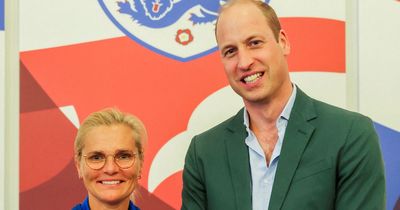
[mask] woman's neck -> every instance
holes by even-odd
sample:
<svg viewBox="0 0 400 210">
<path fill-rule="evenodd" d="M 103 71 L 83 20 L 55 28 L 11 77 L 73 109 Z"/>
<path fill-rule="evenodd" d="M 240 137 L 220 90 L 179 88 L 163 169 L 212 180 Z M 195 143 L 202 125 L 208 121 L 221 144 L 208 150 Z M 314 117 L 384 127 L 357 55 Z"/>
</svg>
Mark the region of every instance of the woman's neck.
<svg viewBox="0 0 400 210">
<path fill-rule="evenodd" d="M 103 202 L 89 196 L 89 201 L 90 209 L 93 210 L 128 210 L 129 206 L 129 197 L 126 199 L 119 202 L 113 203 L 109 203 Z"/>
</svg>

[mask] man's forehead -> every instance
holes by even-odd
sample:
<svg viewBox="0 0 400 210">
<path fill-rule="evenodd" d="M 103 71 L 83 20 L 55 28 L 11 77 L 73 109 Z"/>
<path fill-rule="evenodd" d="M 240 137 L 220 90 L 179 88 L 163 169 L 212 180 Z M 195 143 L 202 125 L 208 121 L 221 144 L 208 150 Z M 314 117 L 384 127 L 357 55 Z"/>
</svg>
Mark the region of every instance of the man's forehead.
<svg viewBox="0 0 400 210">
<path fill-rule="evenodd" d="M 242 12 L 246 10 L 258 10 L 257 6 L 253 3 L 250 1 L 235 1 L 235 2 L 228 5 L 223 5 L 219 13 L 220 16 L 224 14 L 224 13 L 228 13 L 233 11 L 237 12 L 238 11 L 242 11 Z"/>
<path fill-rule="evenodd" d="M 256 5 L 249 3 L 238 3 L 229 6 L 221 11 L 216 24 L 217 30 L 221 23 L 225 24 L 226 22 L 231 23 L 242 20 L 250 20 L 248 21 L 255 20 L 259 21 L 261 20 L 265 20 L 264 16 L 260 10 Z"/>
<path fill-rule="evenodd" d="M 253 8 L 256 10 L 254 10 L 250 8 L 243 8 L 237 7 L 239 8 L 227 8 L 227 11 L 221 13 L 216 24 L 216 31 L 218 35 L 219 29 L 225 28 L 223 27 L 227 26 L 229 27 L 233 26 L 237 26 L 241 24 L 264 24 L 262 23 L 268 24 L 268 23 L 265 17 L 260 10 L 256 7 Z"/>
</svg>

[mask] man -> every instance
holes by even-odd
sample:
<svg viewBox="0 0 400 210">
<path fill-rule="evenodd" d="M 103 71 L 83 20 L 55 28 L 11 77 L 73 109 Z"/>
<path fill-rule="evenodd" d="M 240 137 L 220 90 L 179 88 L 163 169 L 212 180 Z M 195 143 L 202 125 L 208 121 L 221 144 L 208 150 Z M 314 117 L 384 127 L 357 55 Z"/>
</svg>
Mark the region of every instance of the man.
<svg viewBox="0 0 400 210">
<path fill-rule="evenodd" d="M 220 12 L 216 27 L 216 37 L 225 71 L 230 84 L 234 91 L 243 98 L 245 107 L 236 115 L 213 128 L 193 138 L 187 153 L 183 175 L 182 210 L 208 209 L 213 210 L 272 210 L 283 209 L 318 210 L 341 209 L 351 210 L 358 209 L 385 209 L 385 183 L 383 163 L 378 139 L 371 120 L 359 114 L 343 110 L 310 98 L 290 81 L 287 58 L 290 52 L 290 45 L 285 31 L 281 29 L 279 21 L 271 7 L 261 2 L 253 0 L 234 0 L 224 5 Z"/>
</svg>

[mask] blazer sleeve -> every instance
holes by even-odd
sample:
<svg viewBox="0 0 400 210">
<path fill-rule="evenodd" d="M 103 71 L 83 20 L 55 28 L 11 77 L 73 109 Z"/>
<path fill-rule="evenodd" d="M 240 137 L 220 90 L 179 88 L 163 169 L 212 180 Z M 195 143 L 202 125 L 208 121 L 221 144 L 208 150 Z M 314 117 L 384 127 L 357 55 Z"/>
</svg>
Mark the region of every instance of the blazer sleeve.
<svg viewBox="0 0 400 210">
<path fill-rule="evenodd" d="M 181 210 L 203 210 L 207 209 L 206 198 L 206 193 L 204 183 L 202 176 L 201 169 L 199 166 L 196 148 L 196 137 L 194 137 L 191 142 L 185 158 L 185 163 L 183 173 L 183 180 L 182 201 L 182 205 Z"/>
<path fill-rule="evenodd" d="M 355 209 L 365 209 L 384 210 L 386 205 L 385 194 L 385 181 L 383 161 L 378 137 L 370 119 L 364 116 L 357 116 L 353 122 L 344 146 L 339 153 L 338 178 L 337 186 L 336 209 L 340 210 Z"/>
</svg>

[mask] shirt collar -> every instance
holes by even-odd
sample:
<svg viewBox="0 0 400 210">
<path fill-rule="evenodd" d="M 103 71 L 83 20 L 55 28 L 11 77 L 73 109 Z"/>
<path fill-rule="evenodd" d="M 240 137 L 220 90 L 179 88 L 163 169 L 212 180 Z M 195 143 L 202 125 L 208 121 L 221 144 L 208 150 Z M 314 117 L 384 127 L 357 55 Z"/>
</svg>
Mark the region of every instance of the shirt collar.
<svg viewBox="0 0 400 210">
<path fill-rule="evenodd" d="M 90 210 L 89 201 L 87 196 L 81 206 L 81 210 Z M 139 210 L 139 208 L 138 207 L 134 205 L 132 201 L 129 201 L 129 205 L 128 210 Z"/>
<path fill-rule="evenodd" d="M 282 118 L 286 120 L 289 120 L 290 116 L 290 114 L 292 110 L 296 96 L 297 92 L 297 88 L 296 85 L 292 85 L 293 88 L 292 91 L 291 95 L 283 110 L 280 115 L 280 116 L 277 120 L 277 121 Z M 247 130 L 249 130 L 249 116 L 246 107 L 244 107 L 244 123 L 243 123 L 246 127 Z"/>
</svg>

